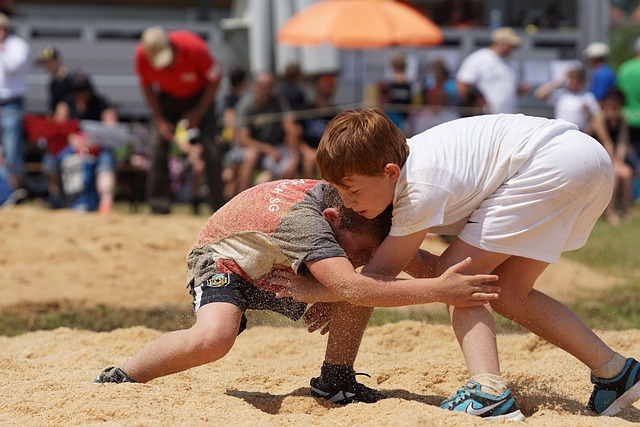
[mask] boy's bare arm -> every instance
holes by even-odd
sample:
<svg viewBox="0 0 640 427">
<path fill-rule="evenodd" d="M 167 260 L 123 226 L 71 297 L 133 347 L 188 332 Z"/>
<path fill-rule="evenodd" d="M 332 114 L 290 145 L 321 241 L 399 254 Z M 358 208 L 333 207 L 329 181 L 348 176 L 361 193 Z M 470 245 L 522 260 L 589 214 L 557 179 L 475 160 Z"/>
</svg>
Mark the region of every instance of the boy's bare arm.
<svg viewBox="0 0 640 427">
<path fill-rule="evenodd" d="M 439 255 L 433 254 L 420 248 L 411 260 L 404 268 L 404 272 L 416 278 L 430 278 L 437 277 L 437 262 L 439 258 Z"/>
<path fill-rule="evenodd" d="M 416 274 L 417 269 L 426 268 L 417 266 L 418 258 L 415 258 L 426 235 L 427 230 L 423 230 L 407 236 L 387 236 L 374 253 L 373 257 L 363 269 L 363 273 L 369 273 L 391 277 L 395 277 L 405 269 L 409 269 Z M 416 277 L 433 277 L 421 274 Z M 414 275 L 407 271 L 408 274 Z"/>
<path fill-rule="evenodd" d="M 280 292 L 278 296 L 289 296 L 308 302 L 319 301 L 318 296 L 332 296 L 331 302 L 337 298 L 355 305 L 375 307 L 388 307 L 440 302 L 458 306 L 475 306 L 499 298 L 500 287 L 490 284 L 499 278 L 495 275 L 463 275 L 459 273 L 470 266 L 470 258 L 451 267 L 439 277 L 418 279 L 399 279 L 385 276 L 357 273 L 346 258 L 334 257 L 307 264 L 310 271 L 319 283 L 312 284 L 308 282 L 303 285 L 294 281 L 288 285 L 282 284 L 289 290 Z M 328 294 L 322 287 L 329 289 Z"/>
</svg>

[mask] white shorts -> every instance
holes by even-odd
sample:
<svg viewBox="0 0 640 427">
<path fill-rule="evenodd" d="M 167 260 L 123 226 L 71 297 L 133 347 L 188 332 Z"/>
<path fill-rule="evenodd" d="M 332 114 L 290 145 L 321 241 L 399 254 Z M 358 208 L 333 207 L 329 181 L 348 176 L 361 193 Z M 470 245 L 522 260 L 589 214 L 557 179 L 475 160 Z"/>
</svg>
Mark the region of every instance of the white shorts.
<svg viewBox="0 0 640 427">
<path fill-rule="evenodd" d="M 562 252 L 577 249 L 585 245 L 592 228 L 609 203 L 613 187 L 613 172 L 611 160 L 599 142 L 582 132 L 570 130 L 541 144 L 526 163 L 475 210 L 458 236 L 469 245 L 488 251 L 525 257 L 551 263 L 557 262 Z"/>
</svg>

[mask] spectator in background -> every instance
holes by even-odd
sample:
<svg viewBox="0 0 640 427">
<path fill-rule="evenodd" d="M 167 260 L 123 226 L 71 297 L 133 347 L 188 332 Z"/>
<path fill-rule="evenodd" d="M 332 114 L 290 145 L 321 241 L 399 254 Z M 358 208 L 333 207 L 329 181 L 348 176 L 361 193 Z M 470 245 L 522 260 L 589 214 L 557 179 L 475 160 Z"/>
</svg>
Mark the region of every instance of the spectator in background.
<svg viewBox="0 0 640 427">
<path fill-rule="evenodd" d="M 449 71 L 444 62 L 440 59 L 429 63 L 429 75 L 425 82 L 424 99 L 425 107 L 419 109 L 412 112 L 407 119 L 407 135 L 411 136 L 448 121 L 459 118 L 459 113 L 455 107 L 457 100 L 457 95 L 454 80 L 450 79 Z"/>
<path fill-rule="evenodd" d="M 595 42 L 588 45 L 583 53 L 591 70 L 589 90 L 594 94 L 598 102 L 602 102 L 610 90 L 615 87 L 616 74 L 612 67 L 608 65 L 607 60 L 610 53 L 610 49 L 605 43 L 599 42 Z"/>
<path fill-rule="evenodd" d="M 105 96 L 98 93 L 94 87 L 89 74 L 86 71 L 81 70 L 71 75 L 69 81 L 70 91 L 56 106 L 53 116 L 55 120 L 60 121 L 71 119 L 100 121 L 106 124 L 116 124 L 118 121 L 118 114 L 116 109 Z"/>
<path fill-rule="evenodd" d="M 220 117 L 222 117 L 222 128 L 220 134 L 220 143 L 227 148 L 231 145 L 234 139 L 234 135 L 236 108 L 237 104 L 245 93 L 248 87 L 248 76 L 246 70 L 242 67 L 233 67 L 229 74 L 229 90 L 222 98 L 220 105 Z"/>
<path fill-rule="evenodd" d="M 629 156 L 630 152 L 628 127 L 622 110 L 624 105 L 624 96 L 618 89 L 612 88 L 602 101 L 603 114 L 597 116 L 595 120 L 603 122 L 594 127 L 600 127 L 604 130 L 598 137 L 612 159 L 614 175 L 614 185 L 612 198 L 604 214 L 611 226 L 617 226 L 623 221 L 628 221 L 631 217 L 630 209 L 633 201 L 633 190 L 632 186 L 634 174 L 634 169 Z"/>
<path fill-rule="evenodd" d="M 406 132 L 405 125 L 406 119 L 410 111 L 409 107 L 412 103 L 414 98 L 412 82 L 409 81 L 406 70 L 406 58 L 404 52 L 396 52 L 391 58 L 392 76 L 390 81 L 384 81 L 379 84 L 379 102 L 389 117 L 397 127 Z"/>
<path fill-rule="evenodd" d="M 236 185 L 233 165 L 228 165 L 226 157 L 236 143 L 235 133 L 236 115 L 236 108 L 238 103 L 248 89 L 249 77 L 245 69 L 237 66 L 232 68 L 229 74 L 229 90 L 223 97 L 220 104 L 220 117 L 222 117 L 222 128 L 219 137 L 219 142 L 222 152 L 225 156 L 225 163 L 222 175 L 223 189 L 223 196 L 225 201 L 230 200 L 236 193 L 235 189 Z"/>
<path fill-rule="evenodd" d="M 314 99 L 307 106 L 304 112 L 304 116 L 297 120 L 297 129 L 299 136 L 299 141 L 298 146 L 300 151 L 302 167 L 302 177 L 312 179 L 318 177 L 318 173 L 315 158 L 317 148 L 328 122 L 337 114 L 336 107 L 333 100 L 337 85 L 336 78 L 333 74 L 321 74 L 314 79 Z"/>
<path fill-rule="evenodd" d="M 27 89 L 27 74 L 29 67 L 29 59 L 30 47 L 25 40 L 12 33 L 10 19 L 4 14 L 0 13 L 0 49 L 2 53 L 0 63 L 0 103 L 1 115 L 0 119 L 1 135 L 1 143 L 4 149 L 4 155 L 10 178 L 11 188 L 18 189 L 22 187 L 22 180 L 24 171 L 22 118 L 24 103 L 24 99 Z"/>
<path fill-rule="evenodd" d="M 58 154 L 58 167 L 61 173 L 62 181 L 62 191 L 58 190 L 67 198 L 66 204 L 73 209 L 88 211 L 97 210 L 101 213 L 106 214 L 112 211 L 114 202 L 115 180 L 115 154 L 112 148 L 99 146 L 85 133 L 79 131 L 71 134 L 68 139 L 69 145 Z M 89 74 L 83 71 L 79 71 L 71 75 L 70 82 L 71 94 L 58 103 L 53 116 L 54 120 L 61 122 L 70 119 L 95 121 L 114 128 L 118 123 L 118 112 L 107 99 L 96 91 L 91 81 Z"/>
<path fill-rule="evenodd" d="M 469 89 L 464 97 L 460 101 L 460 117 L 469 117 L 486 114 L 487 112 L 487 102 L 483 95 L 477 88 L 474 87 Z"/>
<path fill-rule="evenodd" d="M 152 213 L 161 214 L 170 214 L 172 198 L 169 168 L 168 164 L 170 147 L 175 135 L 176 125 L 180 122 L 185 123 L 187 128 L 199 130 L 198 144 L 182 146 L 182 149 L 198 151 L 204 158 L 209 189 L 209 202 L 212 210 L 217 210 L 224 204 L 221 175 L 222 165 L 220 147 L 215 143 L 216 125 L 214 107 L 215 99 L 222 76 L 222 69 L 209 51 L 206 43 L 201 37 L 191 31 L 174 31 L 168 32 L 157 25 L 144 30 L 135 53 L 135 69 L 146 102 L 151 112 L 152 122 L 150 141 L 149 202 Z"/>
<path fill-rule="evenodd" d="M 436 59 L 429 64 L 428 69 L 428 75 L 425 81 L 425 86 L 423 99 L 425 104 L 435 106 L 435 105 L 444 106 L 453 106 L 459 103 L 455 79 L 451 79 L 451 74 L 448 67 L 442 59 Z"/>
<path fill-rule="evenodd" d="M 255 78 L 252 95 L 244 98 L 238 104 L 236 116 L 236 130 L 238 147 L 231 156 L 239 162 L 237 169 L 236 194 L 254 185 L 275 179 L 296 177 L 299 164 L 299 154 L 295 137 L 295 125 L 291 113 L 287 108 L 287 101 L 276 95 L 274 76 L 268 72 L 262 72 Z M 257 170 L 260 172 L 254 181 L 254 174 Z"/>
<path fill-rule="evenodd" d="M 49 91 L 49 96 L 46 116 L 52 116 L 57 106 L 63 99 L 68 97 L 71 93 L 71 71 L 63 63 L 59 50 L 52 46 L 46 46 L 38 52 L 37 62 L 46 69 L 50 76 L 48 87 Z"/>
<path fill-rule="evenodd" d="M 278 96 L 286 101 L 288 104 L 287 108 L 293 111 L 300 110 L 306 106 L 307 100 L 302 85 L 302 75 L 299 64 L 294 62 L 287 64 L 282 80 L 279 85 L 278 90 Z"/>
<path fill-rule="evenodd" d="M 620 65 L 617 72 L 617 85 L 625 97 L 624 113 L 629 129 L 630 150 L 633 150 L 632 157 L 634 164 L 635 174 L 640 173 L 640 80 L 640 37 L 636 39 L 634 47 L 636 54 L 633 58 L 629 59 Z"/>
<path fill-rule="evenodd" d="M 554 107 L 554 117 L 558 119 L 562 119 L 570 122 L 576 124 L 581 131 L 593 135 L 595 130 L 592 127 L 592 119 L 601 114 L 601 109 L 593 93 L 585 90 L 586 76 L 583 68 L 577 69 L 570 69 L 565 75 L 541 85 L 535 90 L 534 95 L 539 99 L 547 102 Z"/>
<path fill-rule="evenodd" d="M 476 87 L 483 95 L 487 102 L 490 113 L 513 113 L 517 111 L 518 96 L 529 91 L 530 87 L 526 84 L 520 84 L 517 73 L 508 61 L 509 55 L 520 45 L 522 40 L 512 28 L 502 26 L 491 33 L 492 44 L 486 48 L 482 48 L 470 54 L 462 63 L 456 75 L 456 84 L 460 98 L 464 98 L 471 87 Z"/>
<path fill-rule="evenodd" d="M 40 65 L 46 69 L 50 76 L 48 86 L 48 100 L 45 117 L 53 117 L 56 108 L 60 102 L 71 97 L 72 93 L 71 82 L 72 71 L 63 64 L 61 55 L 58 49 L 53 46 L 46 46 L 39 51 L 36 61 Z M 57 165 L 57 159 L 47 149 L 42 158 L 42 166 L 48 181 L 48 194 L 51 205 L 55 208 L 62 207 L 63 203 L 60 185 L 59 171 Z"/>
</svg>

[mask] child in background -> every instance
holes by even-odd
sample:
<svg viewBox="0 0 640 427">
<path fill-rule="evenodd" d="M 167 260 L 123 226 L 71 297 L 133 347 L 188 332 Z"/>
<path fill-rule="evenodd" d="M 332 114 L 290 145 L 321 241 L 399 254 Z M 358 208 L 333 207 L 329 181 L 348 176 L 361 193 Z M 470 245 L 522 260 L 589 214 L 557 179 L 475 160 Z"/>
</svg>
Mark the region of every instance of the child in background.
<svg viewBox="0 0 640 427">
<path fill-rule="evenodd" d="M 640 398 L 640 365 L 635 359 L 624 357 L 610 348 L 571 311 L 559 302 L 534 288 L 536 280 L 549 264 L 557 261 L 562 252 L 580 248 L 585 244 L 594 225 L 609 203 L 613 184 L 613 170 L 610 158 L 600 144 L 567 121 L 517 115 L 495 114 L 458 119 L 433 128 L 407 140 L 380 109 L 346 110 L 329 123 L 318 149 L 317 160 L 321 175 L 337 188 L 345 205 L 366 218 L 375 218 L 393 204 L 393 218 L 390 232 L 362 272 L 395 277 L 415 255 L 428 232 L 458 236 L 437 260 L 437 273 L 470 256 L 475 261 L 465 272 L 498 275 L 502 295 L 488 305 L 476 307 L 449 307 L 452 325 L 466 361 L 470 380 L 452 397 L 441 404 L 442 409 L 465 412 L 485 418 L 519 420 L 524 418 L 501 375 L 492 308 L 498 313 L 570 353 L 589 367 L 594 388 L 587 407 L 601 415 L 614 415 Z M 292 287 L 287 294 L 299 298 L 308 298 L 309 287 Z M 363 286 L 357 290 L 363 297 L 370 291 Z M 417 267 L 411 275 L 419 277 Z"/>
<path fill-rule="evenodd" d="M 614 181 L 613 196 L 605 213 L 607 219 L 612 226 L 618 226 L 621 222 L 630 220 L 631 216 L 630 208 L 633 202 L 633 193 L 634 163 L 632 159 L 635 155 L 629 141 L 629 129 L 622 110 L 624 103 L 624 96 L 622 92 L 614 88 L 607 93 L 602 101 L 602 107 L 603 113 L 594 119 L 594 127 L 597 131 L 598 138 L 609 154 L 613 161 Z"/>
<path fill-rule="evenodd" d="M 580 130 L 591 135 L 595 134 L 591 125 L 591 119 L 601 114 L 601 109 L 595 95 L 585 89 L 586 80 L 585 71 L 581 68 L 569 69 L 564 78 L 550 81 L 537 88 L 534 94 L 539 100 L 546 101 L 554 107 L 554 118 L 568 121 L 577 125 Z"/>
<path fill-rule="evenodd" d="M 121 367 L 108 367 L 96 378 L 95 383 L 144 382 L 218 360 L 230 351 L 237 337 L 246 327 L 245 311 L 249 309 L 272 310 L 296 321 L 303 316 L 308 304 L 275 296 L 279 289 L 271 279 L 283 271 L 313 278 L 323 284 L 326 291 L 318 301 L 333 303 L 311 307 L 305 316 L 311 331 L 321 328 L 330 320 L 328 343 L 321 375 L 311 380 L 311 393 L 334 403 L 374 402 L 386 396 L 356 381 L 353 367 L 363 334 L 373 307 L 412 304 L 441 301 L 456 305 L 473 306 L 497 298 L 499 288 L 482 283 L 498 279 L 493 275 L 462 276 L 456 272 L 470 265 L 467 259 L 436 279 L 390 280 L 357 274 L 354 268 L 365 264 L 389 230 L 390 210 L 374 220 L 367 220 L 344 207 L 336 191 L 325 182 L 312 180 L 281 180 L 258 185 L 241 193 L 213 214 L 201 231 L 187 258 L 187 286 L 193 298 L 197 321 L 190 329 L 175 331 L 162 336 L 142 349 Z M 362 287 L 372 292 L 365 299 L 353 290 Z"/>
</svg>

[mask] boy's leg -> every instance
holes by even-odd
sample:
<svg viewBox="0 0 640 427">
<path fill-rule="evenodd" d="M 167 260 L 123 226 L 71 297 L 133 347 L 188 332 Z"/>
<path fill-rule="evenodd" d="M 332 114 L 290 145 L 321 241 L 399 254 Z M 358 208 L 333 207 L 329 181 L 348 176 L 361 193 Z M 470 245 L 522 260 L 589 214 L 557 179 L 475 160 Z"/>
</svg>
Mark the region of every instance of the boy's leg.
<svg viewBox="0 0 640 427">
<path fill-rule="evenodd" d="M 226 355 L 233 345 L 238 333 L 243 312 L 233 304 L 217 302 L 204 305 L 197 312 L 196 323 L 188 329 L 171 332 L 160 337 L 142 349 L 123 365 L 122 369 L 127 376 L 134 381 L 143 383 L 159 377 L 179 372 L 217 360 Z"/>
<path fill-rule="evenodd" d="M 356 306 L 343 302 L 332 303 L 332 316 L 324 363 L 322 367 L 320 377 L 311 378 L 311 394 L 317 397 L 321 397 L 334 403 L 343 404 L 354 402 L 372 403 L 387 397 L 387 396 L 356 381 L 357 374 L 353 368 L 364 332 L 367 326 L 373 308 Z"/>
<path fill-rule="evenodd" d="M 325 362 L 330 364 L 339 365 L 348 365 L 353 366 L 367 325 L 373 310 L 371 307 L 367 307 L 355 306 L 345 302 L 337 302 L 332 304 L 332 317 L 325 355 Z"/>
<path fill-rule="evenodd" d="M 527 328 L 532 332 L 568 352 L 581 361 L 591 369 L 591 381 L 595 385 L 587 407 L 598 414 L 611 416 L 640 399 L 640 364 L 632 358 L 627 359 L 610 348 L 569 309 L 558 301 L 534 289 L 527 292 L 527 288 L 518 286 L 535 280 L 546 266 L 543 262 L 513 256 L 495 271 L 504 282 L 500 299 L 493 304 L 497 312 Z"/>
<path fill-rule="evenodd" d="M 573 355 L 592 369 L 596 369 L 612 359 L 614 352 L 595 335 L 574 313 L 561 303 L 533 288 L 537 279 L 547 267 L 548 263 L 525 258 L 491 253 L 473 247 L 457 239 L 443 255 L 445 263 L 449 265 L 449 259 L 457 259 L 450 255 L 453 251 L 474 258 L 474 264 L 464 273 L 471 274 L 492 272 L 500 277 L 497 283 L 502 289 L 499 299 L 490 304 L 501 315 L 523 326 L 532 332 Z M 489 321 L 488 310 L 459 309 L 455 308 L 453 316 L 454 327 L 468 362 L 470 376 L 485 373 L 499 374 L 499 367 L 497 361 L 497 352 L 492 354 L 494 339 L 488 338 Z M 481 341 L 486 345 L 478 347 L 477 341 Z M 479 353 L 478 348 L 484 349 Z"/>
<path fill-rule="evenodd" d="M 453 328 L 464 355 L 469 375 L 488 374 L 500 375 L 499 360 L 495 332 L 495 326 L 491 308 L 486 306 L 464 308 L 456 307 L 449 307 L 449 312 Z M 493 253 L 481 250 L 471 246 L 459 239 L 455 239 L 443 253 L 438 262 L 438 275 L 442 274 L 446 269 L 467 257 L 472 257 L 473 263 L 463 274 L 493 274 L 493 270 L 507 259 L 509 255 Z M 502 286 L 502 276 L 497 284 L 497 286 Z"/>
<path fill-rule="evenodd" d="M 454 331 L 463 352 L 470 378 L 469 382 L 462 387 L 450 398 L 441 403 L 441 408 L 451 410 L 464 412 L 487 419 L 497 419 L 520 420 L 524 418 L 500 374 L 499 360 L 496 340 L 494 319 L 490 307 L 487 305 L 473 308 L 448 307 Z M 479 250 L 456 238 L 440 257 L 438 265 L 438 274 L 442 274 L 448 267 L 470 256 L 474 261 L 464 274 L 491 273 L 510 256 Z M 503 287 L 501 298 L 504 291 L 502 276 L 496 284 Z"/>
<path fill-rule="evenodd" d="M 602 366 L 612 359 L 615 353 L 567 307 L 558 301 L 543 293 L 533 289 L 534 282 L 549 264 L 521 257 L 512 257 L 495 270 L 495 274 L 499 275 L 502 291 L 499 299 L 492 303 L 492 307 L 501 315 L 523 326 L 535 334 L 568 352 L 593 370 Z"/>
<path fill-rule="evenodd" d="M 510 257 L 490 271 L 490 263 L 505 255 L 495 254 L 474 248 L 460 240 L 456 240 L 445 252 L 450 250 L 448 257 L 457 252 L 471 256 L 476 262 L 469 269 L 468 274 L 492 271 L 500 277 L 498 283 L 502 288 L 500 299 L 491 303 L 493 308 L 500 314 L 514 321 L 544 339 L 568 352 L 588 366 L 596 374 L 609 378 L 621 376 L 630 382 L 615 393 L 615 399 L 600 405 L 599 409 L 590 403 L 590 408 L 604 414 L 610 405 L 616 412 L 640 397 L 640 375 L 635 374 L 639 367 L 633 358 L 626 360 L 612 350 L 569 309 L 558 301 L 534 289 L 535 282 L 549 264 L 521 257 Z M 478 339 L 478 334 L 462 336 L 461 344 L 466 360 L 473 360 L 473 370 L 469 370 L 471 376 L 481 374 L 483 369 L 489 373 L 493 364 L 485 351 L 477 353 L 473 350 L 480 345 L 473 342 Z M 489 340 L 484 337 L 480 348 L 489 348 Z M 591 378 L 596 385 L 594 396 L 600 386 L 598 382 L 601 378 Z M 459 318 L 461 313 L 468 314 L 468 312 L 457 309 Z M 445 263 L 451 262 L 445 256 Z M 467 329 L 458 327 L 464 333 Z M 602 388 L 613 387 L 605 384 Z M 459 324 L 464 323 L 457 319 Z M 624 405 L 618 401 L 624 401 Z"/>
</svg>

